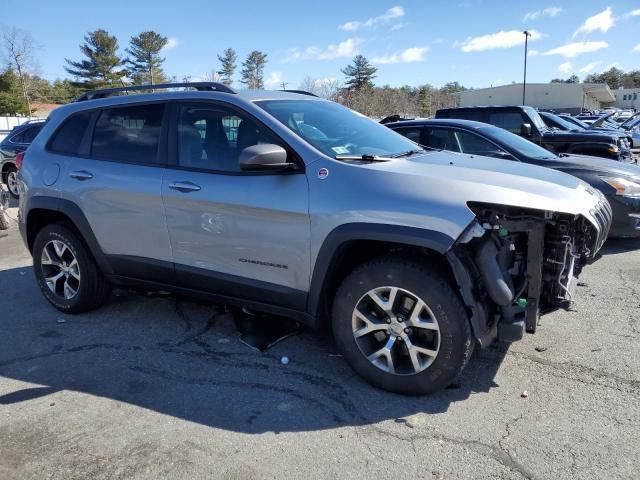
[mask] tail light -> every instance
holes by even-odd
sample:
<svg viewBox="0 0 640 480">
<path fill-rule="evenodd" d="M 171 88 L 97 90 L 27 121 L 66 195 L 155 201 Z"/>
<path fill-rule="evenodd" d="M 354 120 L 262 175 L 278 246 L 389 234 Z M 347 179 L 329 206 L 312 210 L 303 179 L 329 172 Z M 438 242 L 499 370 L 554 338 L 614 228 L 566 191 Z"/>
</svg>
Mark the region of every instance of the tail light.
<svg viewBox="0 0 640 480">
<path fill-rule="evenodd" d="M 15 159 L 15 164 L 17 169 L 19 170 L 21 167 L 23 163 L 25 152 L 20 152 L 16 154 Z"/>
</svg>

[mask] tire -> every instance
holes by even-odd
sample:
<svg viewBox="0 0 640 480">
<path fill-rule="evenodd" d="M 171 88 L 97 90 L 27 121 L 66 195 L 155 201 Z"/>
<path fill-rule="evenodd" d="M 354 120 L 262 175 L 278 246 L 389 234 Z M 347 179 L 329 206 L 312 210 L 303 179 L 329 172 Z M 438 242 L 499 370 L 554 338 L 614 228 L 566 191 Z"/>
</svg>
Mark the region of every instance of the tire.
<svg viewBox="0 0 640 480">
<path fill-rule="evenodd" d="M 111 287 L 98 267 L 89 251 L 75 233 L 64 226 L 59 224 L 52 224 L 44 227 L 38 234 L 35 240 L 33 250 L 33 260 L 36 277 L 39 287 L 46 298 L 54 307 L 63 312 L 71 314 L 83 313 L 94 309 L 105 303 L 111 292 Z M 47 284 L 47 278 L 51 279 L 59 275 L 63 276 Z M 46 247 L 47 253 L 43 254 Z M 48 286 L 53 283 L 53 287 Z M 75 294 L 71 294 L 75 289 Z"/>
<path fill-rule="evenodd" d="M 337 347 L 354 371 L 374 386 L 399 394 L 419 395 L 437 392 L 456 382 L 470 358 L 474 344 L 466 312 L 458 294 L 447 280 L 433 268 L 414 259 L 390 256 L 368 262 L 357 268 L 345 278 L 335 297 L 332 313 L 332 325 Z M 386 313 L 378 302 L 383 300 L 385 305 Z M 392 303 L 391 298 L 393 288 L 397 289 Z M 367 321 L 362 319 L 363 311 Z M 390 313 L 395 307 L 396 313 Z M 384 355 L 376 356 L 381 351 Z"/>
<path fill-rule="evenodd" d="M 0 230 L 8 230 L 9 226 L 8 221 L 1 207 L 0 210 Z"/>
<path fill-rule="evenodd" d="M 19 194 L 17 188 L 17 177 L 18 171 L 14 166 L 10 166 L 4 175 L 6 182 L 7 188 L 11 196 L 16 199 L 19 199 Z"/>
</svg>

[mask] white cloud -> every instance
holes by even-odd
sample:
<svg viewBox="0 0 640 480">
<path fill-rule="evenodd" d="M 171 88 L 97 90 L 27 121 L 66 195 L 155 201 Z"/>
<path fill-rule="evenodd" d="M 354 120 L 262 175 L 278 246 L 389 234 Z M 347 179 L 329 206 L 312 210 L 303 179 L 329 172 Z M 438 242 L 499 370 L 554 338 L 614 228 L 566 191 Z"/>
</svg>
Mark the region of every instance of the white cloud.
<svg viewBox="0 0 640 480">
<path fill-rule="evenodd" d="M 597 62 L 592 62 L 579 69 L 580 74 L 581 73 L 589 73 L 595 70 L 596 67 L 602 63 L 599 61 L 595 61 Z"/>
<path fill-rule="evenodd" d="M 175 48 L 178 44 L 178 42 L 177 38 L 173 37 L 169 37 L 167 40 L 167 42 L 163 48 L 162 47 L 162 51 L 164 51 Z"/>
<path fill-rule="evenodd" d="M 509 31 L 502 31 L 477 37 L 468 38 L 463 42 L 456 42 L 453 46 L 459 46 L 463 52 L 472 52 L 514 47 L 525 43 L 525 36 L 521 30 L 511 30 Z M 534 41 L 541 38 L 542 34 L 534 30 L 529 30 L 530 36 L 528 41 Z"/>
<path fill-rule="evenodd" d="M 392 7 L 382 14 L 375 17 L 368 18 L 367 20 L 361 21 L 349 21 L 339 26 L 338 28 L 345 31 L 356 31 L 361 28 L 371 28 L 377 24 L 386 22 L 403 17 L 405 14 L 404 7 L 399 6 Z"/>
<path fill-rule="evenodd" d="M 528 56 L 538 56 L 540 55 L 540 51 L 538 50 L 533 49 L 528 51 Z"/>
<path fill-rule="evenodd" d="M 324 49 L 316 46 L 311 46 L 301 50 L 297 48 L 290 49 L 287 56 L 280 61 L 284 63 L 302 60 L 331 60 L 341 58 L 350 58 L 358 53 L 362 40 L 358 38 L 349 38 L 338 44 L 333 44 Z"/>
<path fill-rule="evenodd" d="M 603 66 L 603 71 L 607 71 L 614 67 L 617 68 L 620 66 L 620 62 L 614 62 L 610 64 L 604 67 Z"/>
<path fill-rule="evenodd" d="M 422 62 L 427 52 L 429 51 L 429 47 L 416 47 L 408 48 L 403 51 L 391 55 L 375 57 L 371 58 L 373 63 L 384 64 L 407 63 Z"/>
<path fill-rule="evenodd" d="M 624 15 L 624 18 L 627 18 L 636 16 L 640 16 L 640 9 L 636 9 L 629 12 Z"/>
<path fill-rule="evenodd" d="M 390 31 L 396 31 L 401 29 L 405 27 L 404 23 L 400 22 L 400 23 L 395 24 L 390 27 Z"/>
<path fill-rule="evenodd" d="M 597 14 L 586 19 L 584 23 L 574 32 L 573 37 L 574 37 L 581 33 L 587 34 L 594 31 L 606 32 L 615 25 L 615 21 L 611 7 L 607 7 L 605 10 Z"/>
<path fill-rule="evenodd" d="M 573 66 L 574 65 L 570 62 L 564 62 L 558 66 L 558 72 L 563 73 L 568 73 L 572 70 Z"/>
<path fill-rule="evenodd" d="M 567 58 L 573 58 L 584 53 L 588 53 L 603 49 L 609 46 L 607 42 L 603 41 L 593 41 L 589 42 L 576 42 L 567 44 L 544 52 L 543 55 L 561 55 Z"/>
<path fill-rule="evenodd" d="M 558 14 L 562 12 L 562 8 L 558 7 L 550 7 L 542 10 L 532 11 L 526 13 L 523 19 L 523 23 L 531 20 L 535 20 L 542 16 L 549 16 L 554 17 L 558 15 Z"/>
<path fill-rule="evenodd" d="M 283 76 L 282 72 L 276 71 L 277 72 L 272 72 L 269 76 L 264 82 L 265 86 L 265 88 L 269 89 L 273 89 L 281 87 L 281 83 L 283 82 Z"/>
<path fill-rule="evenodd" d="M 640 43 L 639 43 L 633 48 L 632 52 L 636 52 L 640 53 Z"/>
</svg>

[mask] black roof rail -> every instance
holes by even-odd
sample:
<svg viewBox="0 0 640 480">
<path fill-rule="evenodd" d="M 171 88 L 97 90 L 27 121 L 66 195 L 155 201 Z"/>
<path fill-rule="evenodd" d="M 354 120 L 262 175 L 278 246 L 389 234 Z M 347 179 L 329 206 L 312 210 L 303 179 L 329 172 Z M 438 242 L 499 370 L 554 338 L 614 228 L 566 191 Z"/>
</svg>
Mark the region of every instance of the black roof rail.
<svg viewBox="0 0 640 480">
<path fill-rule="evenodd" d="M 109 88 L 94 90 L 87 92 L 75 100 L 77 102 L 108 97 L 116 93 L 133 91 L 165 89 L 186 87 L 195 89 L 199 91 L 214 91 L 234 94 L 238 93 L 234 89 L 224 84 L 216 82 L 183 82 L 181 83 L 173 83 L 151 84 Z"/>
<path fill-rule="evenodd" d="M 295 93 L 305 95 L 317 97 L 319 96 L 311 92 L 303 90 L 286 89 L 281 91 L 292 93 Z"/>
</svg>

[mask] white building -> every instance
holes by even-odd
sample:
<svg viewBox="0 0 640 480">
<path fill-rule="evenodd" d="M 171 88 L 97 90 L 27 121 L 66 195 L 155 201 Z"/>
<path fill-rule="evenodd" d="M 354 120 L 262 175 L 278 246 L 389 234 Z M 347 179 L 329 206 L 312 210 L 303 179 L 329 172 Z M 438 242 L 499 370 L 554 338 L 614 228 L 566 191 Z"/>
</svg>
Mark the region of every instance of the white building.
<svg viewBox="0 0 640 480">
<path fill-rule="evenodd" d="M 553 110 L 557 112 L 577 113 L 586 110 L 594 111 L 613 104 L 617 100 L 607 84 L 581 83 L 527 83 L 525 104 L 536 108 Z M 459 93 L 460 106 L 501 105 L 522 105 L 523 95 L 523 85 L 520 83 L 488 88 L 467 90 Z"/>
<path fill-rule="evenodd" d="M 615 102 L 613 106 L 621 108 L 630 109 L 640 110 L 640 88 L 621 88 L 613 91 L 615 98 Z"/>
</svg>

